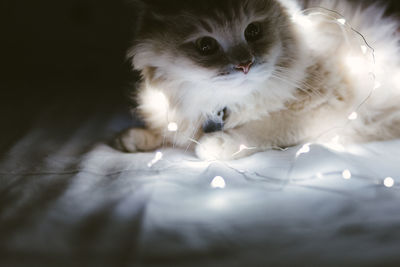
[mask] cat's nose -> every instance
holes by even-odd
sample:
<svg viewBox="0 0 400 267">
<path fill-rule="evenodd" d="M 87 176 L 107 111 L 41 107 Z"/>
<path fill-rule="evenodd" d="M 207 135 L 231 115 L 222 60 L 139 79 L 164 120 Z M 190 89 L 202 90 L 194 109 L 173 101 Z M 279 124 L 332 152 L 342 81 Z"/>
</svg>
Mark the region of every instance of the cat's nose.
<svg viewBox="0 0 400 267">
<path fill-rule="evenodd" d="M 252 65 L 253 65 L 254 61 L 250 60 L 252 61 L 248 61 L 245 63 L 241 63 L 235 66 L 235 69 L 241 71 L 243 71 L 244 74 L 248 74 L 250 70 Z"/>
</svg>

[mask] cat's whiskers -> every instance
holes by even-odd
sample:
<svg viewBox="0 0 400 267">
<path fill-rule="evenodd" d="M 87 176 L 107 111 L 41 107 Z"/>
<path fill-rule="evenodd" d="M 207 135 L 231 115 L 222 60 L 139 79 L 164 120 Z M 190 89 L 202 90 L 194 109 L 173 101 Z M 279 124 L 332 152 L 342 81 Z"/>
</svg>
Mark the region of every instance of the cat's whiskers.
<svg viewBox="0 0 400 267">
<path fill-rule="evenodd" d="M 190 135 L 189 141 L 191 141 L 186 148 L 185 151 L 186 152 L 189 150 L 190 146 L 193 142 L 192 141 L 197 134 L 201 128 L 200 121 L 204 118 L 204 114 L 201 114 L 195 124 L 193 124 Z M 173 109 L 178 109 L 182 108 L 181 105 L 184 101 L 188 97 L 189 91 L 184 91 L 184 93 L 179 95 L 179 97 L 175 99 L 174 103 L 172 106 Z M 174 132 L 173 142 L 172 145 L 174 149 L 176 146 L 177 136 L 182 129 L 178 127 L 177 131 Z M 165 144 L 166 134 L 167 130 L 164 130 L 164 134 L 163 147 L 164 149 Z M 170 123 L 170 116 L 169 114 L 170 110 L 168 110 L 168 123 Z M 177 123 L 179 122 L 174 122 Z"/>
<path fill-rule="evenodd" d="M 302 70 L 291 69 L 285 68 L 287 67 L 276 66 L 275 69 L 281 72 L 281 73 L 286 75 L 288 73 L 298 74 L 302 74 Z M 319 75 L 313 72 L 309 73 L 308 74 L 308 79 L 313 79 L 311 80 L 315 81 L 319 83 L 321 83 L 323 82 L 323 78 Z M 301 82 L 308 84 L 307 82 L 303 81 Z"/>
<path fill-rule="evenodd" d="M 311 92 L 308 90 L 304 88 L 303 88 L 301 84 L 297 84 L 294 82 L 288 80 L 287 77 L 283 77 L 279 76 L 280 75 L 276 73 L 272 73 L 271 76 L 271 78 L 274 78 L 282 82 L 287 84 L 288 85 L 300 90 L 305 93 L 307 93 L 311 98 L 312 94 L 312 90 Z"/>
<path fill-rule="evenodd" d="M 204 116 L 202 113 L 199 118 L 195 124 L 194 124 L 192 128 L 192 132 L 191 136 L 188 140 L 190 141 L 185 150 L 185 154 L 188 151 L 193 142 L 192 142 L 197 134 L 201 128 L 201 123 L 200 125 L 201 120 L 205 117 Z"/>
<path fill-rule="evenodd" d="M 273 72 L 273 76 L 278 79 L 284 80 L 284 82 L 291 82 L 292 85 L 298 87 L 296 88 L 306 93 L 311 93 L 317 96 L 321 97 L 323 95 L 322 94 L 306 81 L 293 81 L 293 79 L 288 76 L 286 72 L 281 72 L 287 69 L 283 68 L 280 68 L 278 67 L 276 71 Z M 314 77 L 318 82 L 319 78 L 316 76 Z"/>
<path fill-rule="evenodd" d="M 313 73 L 308 73 L 307 81 L 304 80 L 302 81 L 299 82 L 308 88 L 311 90 L 315 90 L 315 89 L 308 81 L 311 80 L 312 82 L 323 83 L 323 78 L 319 75 L 312 72 Z M 285 68 L 282 67 L 277 69 L 288 78 L 290 78 L 286 76 L 286 74 L 289 70 Z M 300 71 L 296 71 L 292 70 L 290 71 L 295 74 L 300 74 Z M 321 93 L 317 90 L 316 89 L 315 93 L 319 94 Z"/>
</svg>

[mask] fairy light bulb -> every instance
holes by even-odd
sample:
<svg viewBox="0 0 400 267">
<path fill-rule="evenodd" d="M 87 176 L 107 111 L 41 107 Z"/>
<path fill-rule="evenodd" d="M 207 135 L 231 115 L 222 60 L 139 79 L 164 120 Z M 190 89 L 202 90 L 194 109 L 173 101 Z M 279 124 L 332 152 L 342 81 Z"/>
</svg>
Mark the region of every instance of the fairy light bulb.
<svg viewBox="0 0 400 267">
<path fill-rule="evenodd" d="M 346 19 L 342 18 L 336 20 L 341 24 L 344 25 L 346 24 Z"/>
<path fill-rule="evenodd" d="M 318 179 L 322 179 L 323 178 L 323 174 L 319 172 L 319 173 L 316 174 L 316 176 Z"/>
<path fill-rule="evenodd" d="M 395 182 L 393 178 L 392 177 L 388 177 L 384 179 L 384 186 L 388 188 L 390 188 L 394 186 Z"/>
<path fill-rule="evenodd" d="M 379 81 L 375 81 L 374 88 L 374 90 L 379 89 L 382 85 Z"/>
<path fill-rule="evenodd" d="M 299 14 L 295 14 L 292 18 L 293 21 L 299 25 L 305 28 L 311 28 L 313 25 L 309 17 L 304 15 Z"/>
<path fill-rule="evenodd" d="M 241 146 L 240 144 L 239 151 L 242 152 L 244 150 L 249 149 L 246 145 L 242 144 Z"/>
<path fill-rule="evenodd" d="M 350 170 L 347 169 L 342 172 L 342 177 L 347 180 L 351 179 L 352 178 L 352 174 Z"/>
<path fill-rule="evenodd" d="M 155 153 L 155 155 L 151 162 L 148 163 L 148 167 L 151 168 L 153 166 L 163 158 L 163 153 L 159 151 Z"/>
<path fill-rule="evenodd" d="M 363 54 L 366 54 L 368 50 L 367 46 L 365 45 L 361 45 L 361 50 Z"/>
<path fill-rule="evenodd" d="M 341 142 L 341 139 L 339 135 L 337 135 L 329 142 L 324 144 L 324 146 L 335 151 L 341 152 L 345 151 L 345 147 L 344 146 Z"/>
<path fill-rule="evenodd" d="M 310 145 L 309 143 L 304 145 L 303 145 L 301 149 L 296 153 L 296 157 L 298 157 L 303 154 L 309 153 L 311 149 L 310 150 Z"/>
<path fill-rule="evenodd" d="M 176 132 L 178 131 L 178 127 L 177 123 L 173 122 L 170 122 L 168 125 L 168 131 L 172 132 Z"/>
<path fill-rule="evenodd" d="M 223 177 L 219 176 L 214 177 L 211 183 L 211 187 L 215 189 L 224 189 L 226 187 L 226 183 Z"/>
<path fill-rule="evenodd" d="M 246 150 L 253 150 L 258 148 L 254 147 L 249 147 L 243 144 L 242 143 L 239 147 L 239 150 L 233 154 L 232 155 L 232 156 L 236 156 L 242 152 Z"/>
<path fill-rule="evenodd" d="M 156 161 L 160 161 L 161 160 L 163 156 L 162 152 L 156 152 L 155 159 Z"/>
<path fill-rule="evenodd" d="M 358 113 L 357 112 L 353 112 L 349 115 L 348 119 L 352 121 L 357 120 L 358 116 Z"/>
</svg>

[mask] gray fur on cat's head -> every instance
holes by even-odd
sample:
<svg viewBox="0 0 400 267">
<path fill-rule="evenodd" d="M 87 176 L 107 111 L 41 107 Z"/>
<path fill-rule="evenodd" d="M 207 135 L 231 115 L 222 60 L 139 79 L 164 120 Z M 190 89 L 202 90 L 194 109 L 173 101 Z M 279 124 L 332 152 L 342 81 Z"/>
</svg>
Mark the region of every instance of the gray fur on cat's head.
<svg viewBox="0 0 400 267">
<path fill-rule="evenodd" d="M 295 40 L 290 25 L 290 19 L 285 6 L 278 0 L 175 0 L 171 1 L 153 0 L 147 0 L 141 4 L 142 14 L 140 18 L 139 28 L 135 44 L 129 55 L 133 60 L 134 68 L 158 77 L 196 81 L 213 80 L 234 81 L 239 84 L 246 80 L 259 80 L 260 76 L 267 77 L 273 70 L 275 66 L 288 66 L 295 55 Z"/>
</svg>

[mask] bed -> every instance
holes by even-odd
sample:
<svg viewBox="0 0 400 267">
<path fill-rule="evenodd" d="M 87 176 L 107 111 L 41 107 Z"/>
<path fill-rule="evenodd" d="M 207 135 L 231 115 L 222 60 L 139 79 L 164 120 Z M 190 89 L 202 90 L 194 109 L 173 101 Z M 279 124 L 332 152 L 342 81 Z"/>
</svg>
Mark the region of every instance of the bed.
<svg viewBox="0 0 400 267">
<path fill-rule="evenodd" d="M 165 147 L 157 152 L 130 154 L 115 150 L 108 144 L 115 133 L 136 123 L 125 109 L 105 101 L 90 105 L 76 102 L 72 105 L 64 100 L 46 109 L 29 129 L 11 144 L 3 147 L 0 166 L 0 266 L 7 266 L 379 266 L 396 266 L 400 261 L 400 140 L 352 146 L 341 150 L 330 146 L 311 144 L 305 148 L 301 146 L 280 150 L 271 150 L 232 162 L 199 161 L 192 152 Z"/>
</svg>

